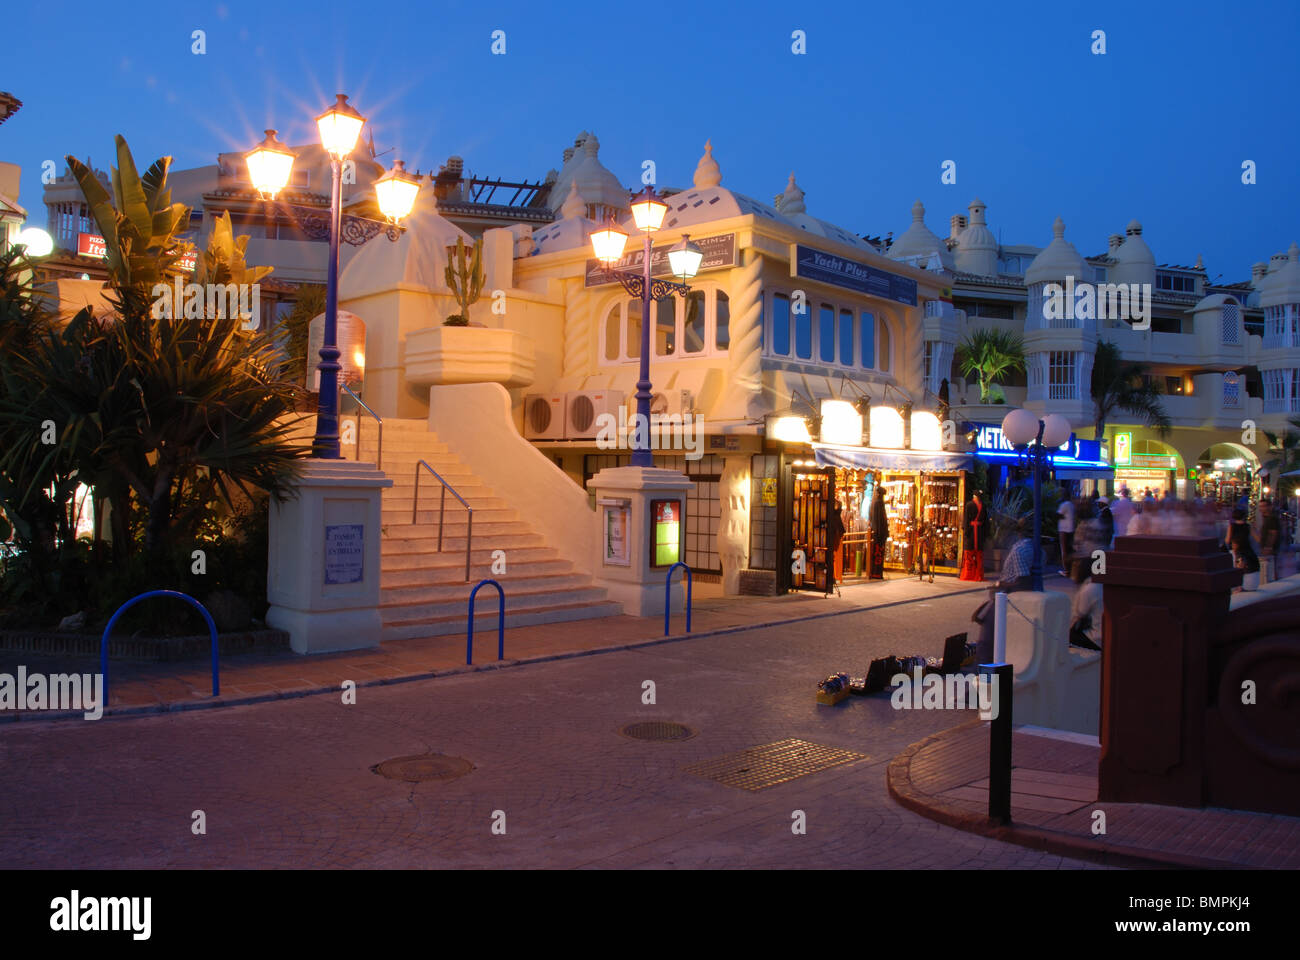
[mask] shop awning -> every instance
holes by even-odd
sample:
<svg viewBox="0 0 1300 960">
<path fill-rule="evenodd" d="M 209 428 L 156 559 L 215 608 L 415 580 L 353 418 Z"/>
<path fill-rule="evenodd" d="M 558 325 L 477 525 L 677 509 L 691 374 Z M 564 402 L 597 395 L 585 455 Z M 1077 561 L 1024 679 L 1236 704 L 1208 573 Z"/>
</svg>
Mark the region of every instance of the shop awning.
<svg viewBox="0 0 1300 960">
<path fill-rule="evenodd" d="M 971 469 L 972 457 L 969 453 L 954 453 L 938 451 L 920 451 L 847 446 L 812 443 L 817 465 L 839 467 L 851 469 L 935 471 L 954 471 Z"/>
<path fill-rule="evenodd" d="M 1102 480 L 1111 480 L 1114 476 L 1113 468 L 1093 467 L 1072 468 L 1066 467 L 1059 467 L 1054 470 L 1057 480 L 1081 480 L 1085 479 Z"/>
</svg>

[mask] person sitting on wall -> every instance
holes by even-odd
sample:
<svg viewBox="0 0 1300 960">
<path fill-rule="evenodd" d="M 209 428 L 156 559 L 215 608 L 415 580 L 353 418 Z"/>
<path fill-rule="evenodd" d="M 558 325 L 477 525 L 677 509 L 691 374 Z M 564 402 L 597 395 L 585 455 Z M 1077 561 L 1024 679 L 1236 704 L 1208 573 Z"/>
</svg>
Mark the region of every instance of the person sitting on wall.
<svg viewBox="0 0 1300 960">
<path fill-rule="evenodd" d="M 1069 632 L 1069 644 L 1087 649 L 1100 650 L 1103 630 L 1103 587 L 1092 578 L 1092 559 L 1082 558 L 1074 562 L 1071 576 L 1077 586 L 1071 601 L 1071 624 Z"/>
<path fill-rule="evenodd" d="M 999 592 L 1009 593 L 1030 590 L 1032 586 L 1033 542 L 1031 538 L 1032 520 L 1026 517 L 1016 523 L 1016 540 L 1007 552 L 999 579 L 988 587 L 988 597 L 974 613 L 971 620 L 982 625 L 977 646 L 977 663 L 991 663 L 994 655 L 994 596 Z"/>
</svg>

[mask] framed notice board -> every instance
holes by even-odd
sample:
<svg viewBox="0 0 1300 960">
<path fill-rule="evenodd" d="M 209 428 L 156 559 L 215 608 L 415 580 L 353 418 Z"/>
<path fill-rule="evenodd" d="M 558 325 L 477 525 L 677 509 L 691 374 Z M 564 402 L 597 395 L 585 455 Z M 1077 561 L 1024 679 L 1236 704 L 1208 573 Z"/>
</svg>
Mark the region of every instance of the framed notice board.
<svg viewBox="0 0 1300 960">
<path fill-rule="evenodd" d="M 650 567 L 668 567 L 681 559 L 683 506 L 682 501 L 677 499 L 651 500 L 650 523 Z"/>
</svg>

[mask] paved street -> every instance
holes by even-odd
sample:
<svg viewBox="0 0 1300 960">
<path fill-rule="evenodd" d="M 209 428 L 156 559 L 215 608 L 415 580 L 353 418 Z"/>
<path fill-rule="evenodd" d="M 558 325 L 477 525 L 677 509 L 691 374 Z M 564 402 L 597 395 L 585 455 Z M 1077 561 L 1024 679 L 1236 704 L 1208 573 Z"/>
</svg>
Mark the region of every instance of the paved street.
<svg viewBox="0 0 1300 960">
<path fill-rule="evenodd" d="M 219 709 L 98 720 L 0 725 L 0 763 L 8 775 L 0 806 L 0 867 L 863 867 L 916 868 L 1092 866 L 941 826 L 899 807 L 886 793 L 885 767 L 904 747 L 963 719 L 947 712 L 894 711 L 885 697 L 854 699 L 834 708 L 814 703 L 816 680 L 837 669 L 860 674 L 871 658 L 889 653 L 939 654 L 944 636 L 963 628 L 977 597 L 936 595 L 933 599 L 797 624 L 505 669 L 358 689 L 355 706 L 327 694 Z M 865 758 L 752 793 L 683 772 L 684 765 L 789 737 L 866 754 Z M 465 757 L 475 769 L 459 779 L 415 784 L 385 779 L 370 769 L 386 759 L 425 752 Z M 617 733 L 625 723 L 646 719 L 685 722 L 699 734 L 683 742 L 640 742 Z M 190 832 L 195 810 L 206 814 L 206 836 Z M 806 814 L 807 835 L 791 833 L 795 810 Z M 656 683 L 657 704 L 641 703 L 645 680 Z M 505 834 L 492 834 L 494 811 L 504 812 Z"/>
</svg>

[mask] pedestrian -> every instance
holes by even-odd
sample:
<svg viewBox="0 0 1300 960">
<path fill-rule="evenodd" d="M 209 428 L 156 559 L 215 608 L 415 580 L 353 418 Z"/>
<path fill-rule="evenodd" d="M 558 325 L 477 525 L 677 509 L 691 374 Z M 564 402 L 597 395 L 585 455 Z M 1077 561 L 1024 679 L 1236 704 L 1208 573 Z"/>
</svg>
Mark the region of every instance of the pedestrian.
<svg viewBox="0 0 1300 960">
<path fill-rule="evenodd" d="M 1115 537 L 1126 535 L 1129 524 L 1135 512 L 1135 506 L 1132 500 L 1130 489 L 1123 485 L 1119 490 L 1120 495 L 1110 507 L 1114 522 L 1114 533 Z"/>
<path fill-rule="evenodd" d="M 834 500 L 831 506 L 831 510 L 827 523 L 827 537 L 828 549 L 826 569 L 826 595 L 830 595 L 836 587 L 836 580 L 835 573 L 841 544 L 846 531 L 842 515 L 842 508 L 839 500 Z"/>
<path fill-rule="evenodd" d="M 1258 586 L 1260 563 L 1251 543 L 1251 533 L 1245 509 L 1238 507 L 1233 510 L 1232 519 L 1224 542 L 1230 549 L 1234 558 L 1234 566 L 1244 571 L 1242 591 L 1256 590 Z"/>
<path fill-rule="evenodd" d="M 1075 517 L 1075 507 L 1072 501 L 1067 496 L 1062 498 L 1057 509 L 1058 522 L 1057 526 L 1059 539 L 1061 568 L 1059 572 L 1063 576 L 1067 575 L 1066 569 L 1074 549 Z"/>
<path fill-rule="evenodd" d="M 994 598 L 997 592 L 1013 593 L 1032 589 L 1032 577 L 1033 543 L 1030 534 L 1032 527 L 1030 518 L 1021 518 L 1016 524 L 1016 534 L 1018 538 L 1008 551 L 998 581 L 989 585 L 987 598 L 972 616 L 972 620 L 981 625 L 980 635 L 977 647 L 978 663 L 991 663 L 994 655 Z"/>
<path fill-rule="evenodd" d="M 1098 508 L 1097 513 L 1097 518 L 1101 526 L 1103 542 L 1103 549 L 1112 549 L 1115 532 L 1115 521 L 1109 497 L 1102 495 L 1097 498 L 1096 503 Z"/>
<path fill-rule="evenodd" d="M 984 560 L 983 552 L 989 523 L 988 511 L 980 491 L 976 489 L 971 493 L 971 498 L 966 505 L 964 516 L 964 533 L 965 539 L 959 580 L 983 582 Z"/>
<path fill-rule="evenodd" d="M 1102 521 L 1094 513 L 1091 501 L 1084 501 L 1079 508 L 1079 517 L 1075 532 L 1075 556 L 1090 564 L 1094 561 L 1096 552 L 1107 550 L 1109 543 Z M 1061 575 L 1070 575 L 1063 569 Z"/>
<path fill-rule="evenodd" d="M 888 537 L 888 521 L 884 498 L 884 485 L 879 481 L 875 486 L 872 499 L 869 517 L 871 543 L 869 579 L 884 579 L 883 569 L 886 543 Z"/>
</svg>

